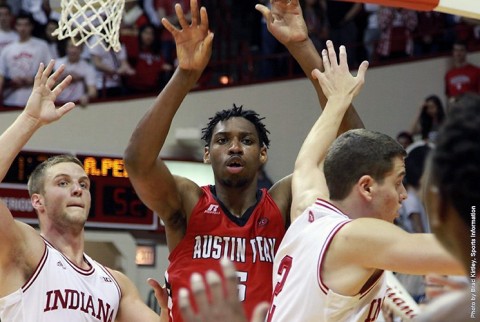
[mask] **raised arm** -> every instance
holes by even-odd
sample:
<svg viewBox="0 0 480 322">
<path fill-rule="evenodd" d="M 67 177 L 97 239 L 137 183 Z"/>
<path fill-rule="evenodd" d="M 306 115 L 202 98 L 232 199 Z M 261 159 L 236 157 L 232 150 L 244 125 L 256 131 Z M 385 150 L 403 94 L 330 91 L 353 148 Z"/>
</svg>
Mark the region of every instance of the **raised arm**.
<svg viewBox="0 0 480 322">
<path fill-rule="evenodd" d="M 56 98 L 71 81 L 71 77 L 67 77 L 58 85 L 53 88 L 64 68 L 63 66 L 50 76 L 55 64 L 52 60 L 46 68 L 41 63 L 35 78 L 32 92 L 25 108 L 13 123 L 0 135 L 0 181 L 3 180 L 14 159 L 27 142 L 38 129 L 43 126 L 59 119 L 74 107 L 74 103 L 68 103 L 59 108 L 55 107 L 54 102 Z M 23 279 L 25 269 L 36 267 L 42 254 L 43 243 L 40 242 L 40 238 L 33 228 L 25 224 L 15 221 L 11 213 L 4 203 L 0 201 L 0 297 L 7 293 L 17 289 L 27 281 Z"/>
<path fill-rule="evenodd" d="M 317 81 L 312 77 L 312 71 L 316 68 L 323 71 L 322 59 L 312 42 L 308 36 L 308 31 L 303 16 L 302 10 L 298 0 L 271 0 L 271 10 L 263 5 L 257 4 L 256 9 L 261 12 L 267 22 L 267 28 L 274 37 L 286 47 L 299 64 L 307 77 L 309 78 L 316 91 L 321 107 L 326 107 L 326 97 Z M 347 111 L 339 129 L 339 134 L 354 128 L 364 128 L 363 123 L 352 105 Z"/>
<path fill-rule="evenodd" d="M 317 121 L 314 125 L 303 143 L 296 160 L 292 180 L 292 203 L 291 214 L 292 222 L 310 205 L 318 198 L 323 198 L 327 199 L 329 195 L 323 171 L 323 162 L 329 147 L 336 137 L 342 118 L 349 107 L 354 97 L 360 92 L 368 65 L 366 61 L 361 64 L 356 77 L 351 75 L 347 63 L 347 54 L 344 46 L 340 46 L 339 59 L 338 64 L 335 50 L 331 41 L 327 41 L 327 50 L 322 50 L 324 73 L 316 69 L 312 72 L 312 77 L 316 78 L 328 100 L 326 107 Z"/>
<path fill-rule="evenodd" d="M 177 29 L 165 19 L 162 19 L 162 23 L 175 39 L 179 66 L 168 83 L 155 100 L 153 104 L 138 124 L 133 133 L 124 155 L 126 167 L 133 185 L 140 198 L 148 207 L 157 212 L 166 225 L 167 231 L 167 239 L 170 232 L 176 232 L 178 238 L 182 236 L 186 220 L 182 201 L 189 199 L 184 195 L 189 193 L 198 194 L 199 187 L 190 181 L 173 177 L 159 155 L 169 131 L 173 118 L 184 98 L 197 82 L 210 59 L 213 35 L 208 29 L 208 19 L 206 10 L 203 6 L 199 11 L 196 0 L 191 0 L 192 22 L 188 24 L 180 5 L 176 4 L 175 8 L 181 29 Z M 170 247 L 175 246 L 169 243 Z"/>
<path fill-rule="evenodd" d="M 63 89 L 67 87 L 71 80 L 69 75 L 57 86 L 53 90 L 52 88 L 59 78 L 64 69 L 63 65 L 51 75 L 55 62 L 51 61 L 45 69 L 42 62 L 40 65 L 35 78 L 32 92 L 23 111 L 10 126 L 0 137 L 0 181 L 2 181 L 5 175 L 14 159 L 27 142 L 40 127 L 60 119 L 63 115 L 71 110 L 76 105 L 70 102 L 59 108 L 56 108 L 54 102 Z"/>
</svg>

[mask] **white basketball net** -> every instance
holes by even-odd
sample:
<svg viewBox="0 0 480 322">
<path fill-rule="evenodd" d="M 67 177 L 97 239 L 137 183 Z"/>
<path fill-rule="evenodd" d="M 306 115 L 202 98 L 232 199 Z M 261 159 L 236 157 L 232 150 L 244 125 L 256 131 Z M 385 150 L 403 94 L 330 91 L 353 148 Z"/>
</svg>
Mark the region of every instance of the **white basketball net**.
<svg viewBox="0 0 480 322">
<path fill-rule="evenodd" d="M 71 38 L 75 45 L 85 43 L 90 47 L 94 47 L 100 44 L 108 51 L 112 47 L 116 52 L 121 49 L 119 38 L 119 30 L 125 3 L 125 0 L 61 0 L 61 14 L 59 22 L 59 27 L 54 31 L 53 35 L 60 39 Z"/>
</svg>

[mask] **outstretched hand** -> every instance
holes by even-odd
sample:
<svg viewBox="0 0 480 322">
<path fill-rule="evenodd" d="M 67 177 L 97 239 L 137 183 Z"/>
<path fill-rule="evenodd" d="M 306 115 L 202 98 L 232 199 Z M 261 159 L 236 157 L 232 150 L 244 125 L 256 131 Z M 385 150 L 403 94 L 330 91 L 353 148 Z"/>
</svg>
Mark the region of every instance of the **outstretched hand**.
<svg viewBox="0 0 480 322">
<path fill-rule="evenodd" d="M 271 9 L 258 3 L 255 7 L 257 11 L 261 12 L 266 21 L 269 32 L 281 43 L 286 46 L 293 43 L 299 43 L 307 39 L 308 39 L 308 30 L 303 16 L 301 7 L 298 0 L 271 0 Z"/>
<path fill-rule="evenodd" d="M 317 79 L 327 99 L 334 97 L 338 97 L 351 99 L 359 93 L 365 81 L 365 74 L 368 67 L 368 61 L 363 61 L 359 67 L 357 76 L 354 76 L 350 73 L 347 61 L 347 55 L 345 46 L 340 46 L 339 55 L 339 59 L 337 62 L 337 58 L 333 43 L 330 40 L 326 42 L 327 48 L 322 51 L 322 57 L 324 69 L 324 72 L 321 72 L 317 69 L 313 70 L 312 73 L 313 78 Z"/>
<path fill-rule="evenodd" d="M 168 310 L 168 296 L 166 288 L 161 286 L 159 282 L 152 278 L 149 278 L 147 281 L 154 291 L 154 293 L 160 308 L 162 312 Z"/>
<path fill-rule="evenodd" d="M 182 317 L 185 322 L 216 321 L 241 322 L 247 322 L 243 307 L 238 298 L 238 281 L 235 269 L 232 263 L 226 259 L 222 259 L 221 263 L 223 272 L 224 280 L 215 271 L 207 271 L 203 279 L 202 274 L 196 273 L 192 274 L 190 291 L 185 288 L 180 289 L 179 294 L 179 304 Z M 253 314 L 251 322 L 264 322 L 268 308 L 268 303 L 261 303 L 256 306 Z M 192 293 L 197 309 L 196 311 L 190 300 L 189 292 Z M 205 277 L 206 285 L 204 283 Z M 210 294 L 210 297 L 206 294 Z"/>
<path fill-rule="evenodd" d="M 180 25 L 180 29 L 176 28 L 165 18 L 162 19 L 163 26 L 171 33 L 175 40 L 179 67 L 186 70 L 190 70 L 203 71 L 207 65 L 211 57 L 213 38 L 213 34 L 209 30 L 209 24 L 207 12 L 204 6 L 199 9 L 197 0 L 191 0 L 191 14 L 192 20 L 189 25 L 187 21 L 181 5 L 177 3 L 175 7 L 176 14 Z"/>
<path fill-rule="evenodd" d="M 28 116 L 34 120 L 40 125 L 48 124 L 61 118 L 65 114 L 74 108 L 75 104 L 72 102 L 67 103 L 56 109 L 55 101 L 58 96 L 70 83 L 72 79 L 70 75 L 66 77 L 57 85 L 52 89 L 53 86 L 58 82 L 65 68 L 64 64 L 51 75 L 54 66 L 54 62 L 52 59 L 45 69 L 43 63 L 40 63 L 40 65 L 35 76 L 32 92 L 28 100 L 24 111 Z"/>
</svg>

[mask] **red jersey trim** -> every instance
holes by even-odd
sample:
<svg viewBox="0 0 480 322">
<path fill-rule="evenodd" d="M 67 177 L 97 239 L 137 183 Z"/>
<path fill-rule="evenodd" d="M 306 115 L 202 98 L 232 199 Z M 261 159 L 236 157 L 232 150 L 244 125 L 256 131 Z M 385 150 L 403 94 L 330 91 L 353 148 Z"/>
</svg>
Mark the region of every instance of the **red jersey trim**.
<svg viewBox="0 0 480 322">
<path fill-rule="evenodd" d="M 44 252 L 41 259 L 38 264 L 37 267 L 34 272 L 27 281 L 22 288 L 22 292 L 26 292 L 30 286 L 34 283 L 36 279 L 41 272 L 45 264 L 48 257 L 48 250 L 47 245 L 43 245 L 45 246 Z"/>
<path fill-rule="evenodd" d="M 331 203 L 323 199 L 319 198 L 317 198 L 317 200 L 315 202 L 316 205 L 322 206 L 339 214 L 343 216 L 348 219 L 351 219 L 346 215 L 341 211 L 341 210 Z"/>
<path fill-rule="evenodd" d="M 378 283 L 381 278 L 385 273 L 383 270 L 382 274 L 380 274 L 374 282 L 367 290 L 362 293 L 361 294 L 360 298 L 361 300 L 364 296 L 368 295 L 368 294 Z"/>
<path fill-rule="evenodd" d="M 320 288 L 324 293 L 324 294 L 328 294 L 329 288 L 324 282 L 322 279 L 321 274 L 321 269 L 326 252 L 327 251 L 330 244 L 337 232 L 350 221 L 346 221 L 338 224 L 334 227 L 330 233 L 327 238 L 327 241 L 323 246 L 320 252 L 317 268 L 317 281 Z"/>
<path fill-rule="evenodd" d="M 60 253 L 60 254 L 73 269 L 78 273 L 82 275 L 88 276 L 93 274 L 95 270 L 94 266 L 89 262 L 87 260 L 87 263 L 89 263 L 90 267 L 89 269 L 85 270 L 79 267 L 75 264 L 69 259 L 63 253 L 57 249 L 50 243 L 45 239 L 44 240 L 47 245 L 56 250 Z M 86 260 L 85 256 L 84 259 Z"/>
<path fill-rule="evenodd" d="M 102 270 L 109 276 L 111 277 L 114 282 L 115 285 L 117 289 L 119 296 L 120 300 L 122 298 L 122 294 L 121 289 L 118 282 L 114 276 L 109 270 L 108 268 L 101 264 L 97 262 L 97 263 Z"/>
</svg>

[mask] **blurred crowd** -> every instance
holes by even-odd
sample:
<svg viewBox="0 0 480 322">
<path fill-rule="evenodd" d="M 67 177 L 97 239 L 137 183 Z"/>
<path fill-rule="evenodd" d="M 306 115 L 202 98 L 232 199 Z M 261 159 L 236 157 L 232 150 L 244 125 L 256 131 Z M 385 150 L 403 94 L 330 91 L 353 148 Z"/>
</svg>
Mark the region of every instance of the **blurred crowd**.
<svg viewBox="0 0 480 322">
<path fill-rule="evenodd" d="M 60 0 L 0 0 L 0 86 L 2 106 L 24 106 L 32 87 L 32 80 L 39 62 L 55 58 L 58 64 L 66 64 L 67 70 L 73 77 L 73 85 L 58 99 L 62 101 L 76 101 L 85 107 L 91 99 L 114 98 L 126 95 L 143 95 L 158 92 L 170 77 L 176 65 L 175 48 L 172 36 L 161 24 L 161 18 L 167 18 L 172 24 L 177 24 L 174 6 L 178 1 L 188 13 L 190 0 L 126 0 L 120 32 L 121 50 L 117 52 L 98 46 L 92 49 L 85 46 L 76 46 L 70 41 L 59 41 L 51 33 L 57 28 L 60 15 Z M 467 51 L 480 49 L 480 22 L 437 12 L 419 12 L 376 5 L 329 0 L 302 0 L 301 4 L 311 38 L 320 51 L 328 38 L 337 44 L 345 44 L 349 53 L 349 65 L 355 68 L 362 60 L 367 59 L 372 64 L 381 64 L 419 57 L 440 55 L 451 51 L 455 43 L 461 43 Z M 290 58 L 286 49 L 271 36 L 261 15 L 253 8 L 258 1 L 205 0 L 200 3 L 207 8 L 215 43 L 211 63 L 198 83 L 199 88 L 293 77 L 303 73 Z"/>
</svg>

